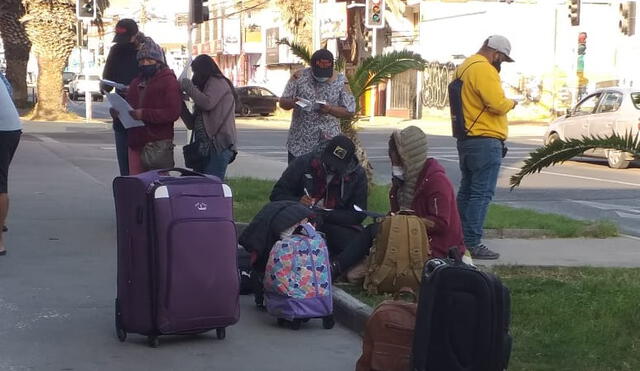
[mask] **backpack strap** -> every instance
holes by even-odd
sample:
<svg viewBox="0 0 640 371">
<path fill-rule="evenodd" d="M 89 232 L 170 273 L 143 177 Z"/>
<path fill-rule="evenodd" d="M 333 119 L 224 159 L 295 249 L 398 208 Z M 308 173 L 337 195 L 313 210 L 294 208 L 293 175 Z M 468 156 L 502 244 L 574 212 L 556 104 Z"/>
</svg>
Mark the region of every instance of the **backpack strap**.
<svg viewBox="0 0 640 371">
<path fill-rule="evenodd" d="M 378 266 L 373 265 L 370 270 L 367 282 L 367 290 L 370 294 L 375 295 L 378 293 L 377 288 L 380 283 L 394 270 L 394 263 L 397 259 L 397 247 L 393 240 L 393 230 L 395 225 L 397 225 L 399 218 L 389 217 L 383 221 L 383 223 L 387 222 L 390 223 L 389 234 L 386 241 L 382 241 L 387 244 L 382 263 Z M 380 230 L 382 230 L 381 226 Z"/>
<path fill-rule="evenodd" d="M 471 126 L 467 129 L 465 127 L 465 136 L 468 134 L 475 125 L 479 118 L 485 111 L 487 107 L 485 106 L 478 115 L 473 122 Z M 465 72 L 473 65 L 477 63 L 481 63 L 485 61 L 475 61 L 467 66 L 463 71 L 461 75 L 458 77 L 456 72 L 456 79 L 461 79 Z"/>
<path fill-rule="evenodd" d="M 417 281 L 421 283 L 422 270 L 427 257 L 423 256 L 422 250 L 423 246 L 422 245 L 423 243 L 427 244 L 427 250 L 428 248 L 428 238 L 425 225 L 421 219 L 417 217 L 407 217 L 407 220 L 409 231 L 415 228 L 417 228 L 424 238 L 409 238 L 409 253 L 411 269 Z"/>
</svg>

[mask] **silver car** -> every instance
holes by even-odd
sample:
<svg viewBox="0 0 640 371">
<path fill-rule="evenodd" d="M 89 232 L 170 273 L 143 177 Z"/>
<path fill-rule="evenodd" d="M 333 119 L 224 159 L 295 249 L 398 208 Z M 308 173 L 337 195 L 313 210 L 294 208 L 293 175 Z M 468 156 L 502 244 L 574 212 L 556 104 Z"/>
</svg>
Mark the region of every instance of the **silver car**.
<svg viewBox="0 0 640 371">
<path fill-rule="evenodd" d="M 635 136 L 640 128 L 640 90 L 621 88 L 607 88 L 588 95 L 583 99 L 572 109 L 567 110 L 567 114 L 551 123 L 545 134 L 544 140 L 546 145 L 558 139 L 565 140 L 579 138 L 586 136 L 597 136 L 606 137 L 615 132 L 621 135 L 631 132 Z M 636 159 L 630 154 L 614 150 L 597 149 L 585 152 L 583 156 L 607 158 L 610 168 L 623 169 L 628 167 L 630 162 Z"/>
</svg>

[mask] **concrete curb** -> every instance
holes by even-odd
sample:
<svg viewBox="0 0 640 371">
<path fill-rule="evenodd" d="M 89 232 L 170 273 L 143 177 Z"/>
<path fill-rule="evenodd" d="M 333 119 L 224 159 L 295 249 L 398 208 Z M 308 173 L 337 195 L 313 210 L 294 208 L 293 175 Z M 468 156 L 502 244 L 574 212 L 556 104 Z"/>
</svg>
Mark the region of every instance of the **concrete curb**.
<svg viewBox="0 0 640 371">
<path fill-rule="evenodd" d="M 333 288 L 333 300 L 334 316 L 335 320 L 344 326 L 362 336 L 363 336 L 367 320 L 373 312 L 373 308 L 365 304 L 334 285 Z"/>
</svg>

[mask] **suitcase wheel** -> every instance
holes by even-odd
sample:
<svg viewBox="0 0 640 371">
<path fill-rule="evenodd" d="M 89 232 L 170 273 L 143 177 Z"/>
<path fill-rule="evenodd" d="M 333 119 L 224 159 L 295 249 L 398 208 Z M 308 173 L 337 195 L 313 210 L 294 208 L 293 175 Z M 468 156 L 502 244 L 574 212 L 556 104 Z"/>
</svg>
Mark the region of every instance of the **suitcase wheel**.
<svg viewBox="0 0 640 371">
<path fill-rule="evenodd" d="M 120 342 L 125 342 L 127 337 L 127 333 L 124 329 L 116 327 L 117 336 Z"/>
<path fill-rule="evenodd" d="M 122 327 L 120 317 L 121 315 L 119 303 L 118 299 L 116 299 L 115 302 L 115 323 L 116 333 L 118 338 L 120 342 L 124 342 L 125 341 L 127 337 L 127 333 Z"/>
<path fill-rule="evenodd" d="M 148 336 L 147 341 L 148 341 L 148 345 L 152 348 L 158 348 L 159 346 L 159 338 L 156 336 Z"/>
<path fill-rule="evenodd" d="M 335 323 L 335 321 L 333 315 L 331 315 L 322 318 L 323 328 L 326 329 L 331 329 L 334 327 Z"/>
<path fill-rule="evenodd" d="M 296 330 L 296 331 L 300 329 L 302 324 L 302 320 L 300 319 L 293 319 L 295 320 L 291 321 L 290 326 L 292 330 Z"/>
<path fill-rule="evenodd" d="M 226 329 L 224 328 L 217 328 L 216 330 L 216 334 L 218 339 L 221 340 L 225 339 L 226 335 Z"/>
</svg>

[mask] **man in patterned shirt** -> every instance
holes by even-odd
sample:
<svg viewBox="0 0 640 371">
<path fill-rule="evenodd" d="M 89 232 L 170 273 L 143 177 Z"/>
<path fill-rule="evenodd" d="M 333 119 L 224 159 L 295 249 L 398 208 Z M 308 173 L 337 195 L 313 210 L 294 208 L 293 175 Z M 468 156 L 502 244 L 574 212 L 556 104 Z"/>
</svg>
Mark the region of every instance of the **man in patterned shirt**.
<svg viewBox="0 0 640 371">
<path fill-rule="evenodd" d="M 334 71 L 334 58 L 332 53 L 325 49 L 320 49 L 313 54 L 310 67 L 295 73 L 288 82 L 279 102 L 281 108 L 294 111 L 287 141 L 288 157 L 289 162 L 302 155 L 309 153 L 321 140 L 330 139 L 341 133 L 340 119 L 353 117 L 355 110 L 355 100 L 350 90 L 347 78 L 342 74 Z"/>
</svg>

